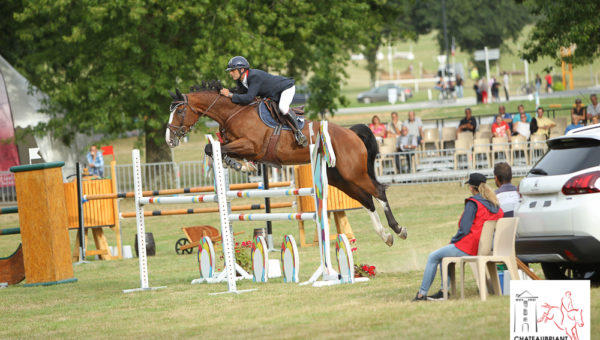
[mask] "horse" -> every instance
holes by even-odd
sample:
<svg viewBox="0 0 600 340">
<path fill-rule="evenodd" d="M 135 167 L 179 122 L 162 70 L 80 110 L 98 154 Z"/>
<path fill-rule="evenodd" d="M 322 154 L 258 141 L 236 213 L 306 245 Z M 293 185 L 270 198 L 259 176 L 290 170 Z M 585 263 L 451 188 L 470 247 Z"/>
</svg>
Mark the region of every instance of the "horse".
<svg viewBox="0 0 600 340">
<path fill-rule="evenodd" d="M 556 326 L 561 330 L 563 330 L 570 340 L 577 340 L 579 339 L 577 327 L 584 327 L 582 309 L 574 309 L 562 311 L 560 307 L 550 305 L 546 303 L 541 307 L 546 309 L 546 310 L 538 321 L 538 323 L 553 321 Z"/>
<path fill-rule="evenodd" d="M 256 103 L 244 106 L 233 103 L 230 98 L 220 95 L 221 83 L 217 81 L 210 81 L 191 88 L 192 93 L 183 94 L 177 89 L 175 94 L 169 92 L 173 100 L 170 109 L 170 114 L 166 132 L 166 142 L 172 149 L 179 144 L 179 139 L 185 136 L 200 117 L 206 116 L 219 124 L 219 131 L 223 140 L 222 153 L 227 156 L 276 166 L 305 164 L 310 162 L 309 148 L 298 145 L 291 131 L 281 130 L 278 142 L 269 142 L 276 133 L 259 119 Z M 393 215 L 386 196 L 386 187 L 375 178 L 374 164 L 378 149 L 377 141 L 369 128 L 363 124 L 354 125 L 349 129 L 329 122 L 329 132 L 333 148 L 337 158 L 335 168 L 327 168 L 327 173 L 329 184 L 339 189 L 362 204 L 367 209 L 376 232 L 389 247 L 393 245 L 393 236 L 384 229 L 375 208 L 373 197 L 380 203 L 383 208 L 389 226 L 402 240 L 407 238 L 407 228 L 399 225 Z M 315 137 L 321 125 L 317 122 L 312 123 L 312 131 Z M 309 123 L 301 130 L 308 138 L 309 134 Z M 210 153 L 209 148 L 205 152 Z"/>
</svg>

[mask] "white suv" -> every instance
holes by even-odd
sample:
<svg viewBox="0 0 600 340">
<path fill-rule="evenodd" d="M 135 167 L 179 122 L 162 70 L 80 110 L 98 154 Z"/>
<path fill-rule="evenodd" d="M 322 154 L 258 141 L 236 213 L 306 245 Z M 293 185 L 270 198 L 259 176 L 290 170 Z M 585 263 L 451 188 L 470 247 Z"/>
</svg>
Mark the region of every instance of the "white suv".
<svg viewBox="0 0 600 340">
<path fill-rule="evenodd" d="M 567 135 L 551 139 L 547 142 L 548 150 L 520 183 L 519 188 L 522 199 L 516 210 L 516 216 L 520 217 L 516 243 L 516 253 L 521 260 L 528 263 L 539 262 L 547 279 L 588 279 L 596 283 L 600 282 L 600 123 L 570 131 Z"/>
</svg>

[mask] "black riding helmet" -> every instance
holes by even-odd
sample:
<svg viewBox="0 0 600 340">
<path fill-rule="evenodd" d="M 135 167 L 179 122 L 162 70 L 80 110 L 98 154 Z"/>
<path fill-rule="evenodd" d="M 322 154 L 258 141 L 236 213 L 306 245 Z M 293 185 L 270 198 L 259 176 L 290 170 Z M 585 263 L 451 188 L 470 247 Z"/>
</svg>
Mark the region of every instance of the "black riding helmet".
<svg viewBox="0 0 600 340">
<path fill-rule="evenodd" d="M 236 56 L 232 58 L 231 58 L 228 64 L 228 69 L 227 67 L 226 71 L 230 71 L 236 69 L 242 69 L 240 68 L 249 69 L 250 67 L 249 62 L 242 56 Z"/>
</svg>

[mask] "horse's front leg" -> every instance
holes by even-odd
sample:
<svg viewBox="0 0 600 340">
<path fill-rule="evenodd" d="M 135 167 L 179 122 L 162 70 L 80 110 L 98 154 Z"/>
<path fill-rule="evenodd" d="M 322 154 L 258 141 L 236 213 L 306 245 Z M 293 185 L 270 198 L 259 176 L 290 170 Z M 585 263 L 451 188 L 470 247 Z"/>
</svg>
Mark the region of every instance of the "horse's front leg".
<svg viewBox="0 0 600 340">
<path fill-rule="evenodd" d="M 241 164 L 235 160 L 230 157 L 252 159 L 251 157 L 255 157 L 257 153 L 253 144 L 249 141 L 245 139 L 239 139 L 232 142 L 222 145 L 221 151 L 223 160 L 227 165 L 232 167 L 237 171 L 241 170 Z M 213 153 L 211 144 L 207 144 L 205 148 L 205 154 L 212 157 Z"/>
</svg>

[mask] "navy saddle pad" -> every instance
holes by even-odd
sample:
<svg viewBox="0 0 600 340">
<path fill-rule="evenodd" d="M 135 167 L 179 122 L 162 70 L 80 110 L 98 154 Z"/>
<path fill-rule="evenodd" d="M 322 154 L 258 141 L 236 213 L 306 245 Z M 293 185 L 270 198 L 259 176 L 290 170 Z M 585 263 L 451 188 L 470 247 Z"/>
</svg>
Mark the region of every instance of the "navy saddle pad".
<svg viewBox="0 0 600 340">
<path fill-rule="evenodd" d="M 274 128 L 278 126 L 279 124 L 271 115 L 264 102 L 260 102 L 258 109 L 260 118 L 268 127 Z M 303 116 L 297 115 L 296 120 L 297 118 L 298 125 L 300 129 L 304 129 L 303 128 L 305 124 L 305 120 Z M 284 125 L 282 130 L 291 130 L 290 126 Z"/>
</svg>

